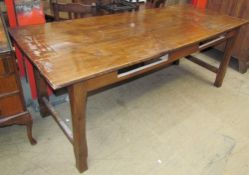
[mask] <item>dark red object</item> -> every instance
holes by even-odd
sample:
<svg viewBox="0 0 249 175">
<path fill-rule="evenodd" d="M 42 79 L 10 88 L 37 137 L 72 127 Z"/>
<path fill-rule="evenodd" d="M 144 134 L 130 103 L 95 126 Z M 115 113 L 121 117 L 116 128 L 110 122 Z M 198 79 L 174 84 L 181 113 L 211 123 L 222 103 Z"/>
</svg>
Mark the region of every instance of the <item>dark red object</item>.
<svg viewBox="0 0 249 175">
<path fill-rule="evenodd" d="M 45 23 L 45 18 L 42 6 L 40 2 L 38 1 L 31 1 L 29 5 L 24 1 L 9 0 L 5 0 L 5 5 L 6 3 L 8 17 L 9 19 L 10 27 L 23 26 L 39 24 L 41 24 Z M 35 81 L 34 77 L 34 73 L 33 66 L 28 59 L 24 57 L 15 43 L 14 44 L 16 51 L 16 56 L 18 61 L 18 65 L 20 72 L 20 76 L 23 77 L 25 76 L 25 69 L 24 64 L 26 67 L 27 77 L 28 77 L 31 93 L 32 99 L 36 99 L 37 97 L 37 93 Z M 25 6 L 34 7 L 32 8 L 25 8 Z M 49 94 L 53 92 L 50 90 L 48 90 Z"/>
<path fill-rule="evenodd" d="M 197 4 L 197 0 L 193 0 L 190 2 L 194 5 L 196 5 Z"/>
<path fill-rule="evenodd" d="M 196 6 L 197 4 L 198 9 L 199 8 L 205 9 L 207 4 L 207 0 L 198 0 Z"/>
<path fill-rule="evenodd" d="M 191 3 L 198 8 L 202 8 L 202 9 L 206 8 L 207 2 L 207 0 L 191 0 Z"/>
</svg>

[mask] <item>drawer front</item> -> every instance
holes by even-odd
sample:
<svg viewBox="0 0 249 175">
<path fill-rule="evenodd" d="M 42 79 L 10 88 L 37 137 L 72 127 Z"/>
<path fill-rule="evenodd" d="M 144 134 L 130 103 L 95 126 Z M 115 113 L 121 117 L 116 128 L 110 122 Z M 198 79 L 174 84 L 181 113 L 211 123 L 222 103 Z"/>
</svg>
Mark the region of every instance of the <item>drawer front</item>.
<svg viewBox="0 0 249 175">
<path fill-rule="evenodd" d="M 22 104 L 22 100 L 19 94 L 15 95 L 6 97 L 0 98 L 0 118 L 2 118 L 17 114 L 24 111 Z"/>
<path fill-rule="evenodd" d="M 7 54 L 2 54 L 4 55 L 0 55 L 0 75 L 3 75 L 8 74 L 14 72 L 13 58 L 11 58 L 11 55 Z"/>
<path fill-rule="evenodd" d="M 187 56 L 193 53 L 198 51 L 199 50 L 198 45 L 199 44 L 195 44 L 193 45 L 187 46 L 183 48 L 173 51 L 169 54 L 169 58 L 172 60 L 176 60 L 183 57 Z"/>
<path fill-rule="evenodd" d="M 17 91 L 18 89 L 16 78 L 14 74 L 13 75 L 7 76 L 3 76 L 1 77 L 0 75 L 0 94 L 14 92 L 12 91 Z"/>
</svg>

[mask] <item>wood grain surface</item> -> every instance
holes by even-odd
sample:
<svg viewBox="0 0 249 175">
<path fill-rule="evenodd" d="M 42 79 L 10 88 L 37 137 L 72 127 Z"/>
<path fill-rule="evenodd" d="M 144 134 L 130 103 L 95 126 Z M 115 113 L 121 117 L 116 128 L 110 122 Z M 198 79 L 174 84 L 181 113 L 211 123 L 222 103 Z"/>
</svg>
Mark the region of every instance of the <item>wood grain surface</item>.
<svg viewBox="0 0 249 175">
<path fill-rule="evenodd" d="M 46 24 L 12 29 L 10 31 L 12 37 L 26 55 L 38 69 L 54 90 L 63 87 L 110 72 L 163 55 L 169 52 L 185 46 L 205 40 L 211 37 L 238 27 L 248 22 L 248 21 L 223 15 L 219 15 L 211 11 L 207 11 L 196 9 L 190 5 L 178 5 L 157 9 L 150 9 L 137 12 L 118 14 L 59 22 Z"/>
</svg>

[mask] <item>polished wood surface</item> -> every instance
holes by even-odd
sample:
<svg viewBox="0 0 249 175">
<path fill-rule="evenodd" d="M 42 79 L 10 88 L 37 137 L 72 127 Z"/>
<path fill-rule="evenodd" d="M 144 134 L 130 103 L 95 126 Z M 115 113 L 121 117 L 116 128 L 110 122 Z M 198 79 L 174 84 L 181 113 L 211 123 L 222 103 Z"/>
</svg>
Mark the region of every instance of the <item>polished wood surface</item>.
<svg viewBox="0 0 249 175">
<path fill-rule="evenodd" d="M 231 16 L 247 19 L 249 19 L 249 1 L 247 0 L 225 0 L 227 1 L 221 0 L 208 0 L 207 8 L 211 10 L 215 11 L 221 14 L 227 14 Z M 237 40 L 235 44 L 234 48 L 231 55 L 239 60 L 239 71 L 244 74 L 247 70 L 249 66 L 249 25 L 247 25 L 242 27 Z M 224 44 L 217 47 L 216 48 L 222 51 L 224 51 L 225 47 L 225 45 Z"/>
<path fill-rule="evenodd" d="M 225 31 L 233 29 L 246 23 L 247 21 L 226 16 L 216 16 L 212 11 L 201 11 L 189 5 L 179 5 L 165 8 L 144 10 L 140 12 L 119 14 L 54 23 L 11 29 L 10 32 L 13 38 L 27 56 L 39 70 L 46 79 L 52 88 L 56 89 L 109 72 L 120 69 L 124 67 L 150 59 L 153 57 L 163 55 L 175 49 L 189 45 L 193 43 L 207 39 L 211 36 L 217 35 Z"/>
</svg>

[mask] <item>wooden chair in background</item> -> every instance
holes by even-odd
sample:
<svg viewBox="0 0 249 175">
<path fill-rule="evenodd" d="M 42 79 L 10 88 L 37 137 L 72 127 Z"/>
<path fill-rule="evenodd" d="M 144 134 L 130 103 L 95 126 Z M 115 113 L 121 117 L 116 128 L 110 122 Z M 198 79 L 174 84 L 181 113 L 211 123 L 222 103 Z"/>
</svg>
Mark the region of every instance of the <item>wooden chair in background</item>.
<svg viewBox="0 0 249 175">
<path fill-rule="evenodd" d="M 148 8 L 160 8 L 165 6 L 167 0 L 147 0 L 145 7 Z"/>
<path fill-rule="evenodd" d="M 95 12 L 94 7 L 92 5 L 88 5 L 77 3 L 58 3 L 54 2 L 56 3 L 52 3 L 53 13 L 54 11 L 54 17 L 55 21 L 64 20 L 66 19 L 60 17 L 60 12 L 68 13 L 68 18 L 71 19 L 82 18 L 88 16 L 94 16 Z"/>
</svg>

